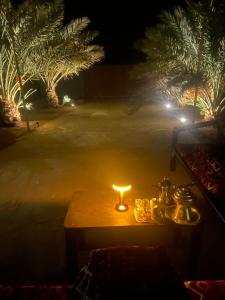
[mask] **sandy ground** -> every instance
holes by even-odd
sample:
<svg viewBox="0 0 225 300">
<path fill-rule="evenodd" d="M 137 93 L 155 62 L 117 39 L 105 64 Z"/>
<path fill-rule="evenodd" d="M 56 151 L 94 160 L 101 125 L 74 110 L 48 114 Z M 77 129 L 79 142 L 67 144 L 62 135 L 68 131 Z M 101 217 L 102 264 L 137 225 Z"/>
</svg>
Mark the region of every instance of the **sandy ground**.
<svg viewBox="0 0 225 300">
<path fill-rule="evenodd" d="M 169 171 L 169 160 L 172 128 L 180 123 L 165 112 L 163 107 L 155 104 L 143 107 L 136 113 L 132 115 L 127 115 L 128 109 L 127 104 L 111 103 L 91 103 L 80 106 L 75 110 L 45 124 L 31 134 L 26 135 L 16 143 L 0 152 L 0 236 L 1 240 L 0 263 L 0 282 L 62 282 L 65 278 L 65 254 L 63 224 L 69 201 L 75 192 L 86 192 L 90 197 L 93 192 L 111 191 L 112 183 L 132 184 L 133 188 L 131 193 L 132 197 L 151 197 L 157 195 L 157 190 L 152 186 L 159 182 L 163 176 L 168 176 L 174 183 L 187 183 L 191 180 L 180 166 L 174 174 Z"/>
<path fill-rule="evenodd" d="M 40 126 L 45 124 L 59 117 L 65 113 L 69 112 L 74 109 L 71 108 L 73 107 L 68 107 L 64 106 L 59 109 L 49 108 L 37 109 L 29 111 L 28 112 L 28 117 L 30 130 L 32 131 L 39 127 Z M 26 122 L 22 122 L 18 127 L 0 127 L 0 150 L 1 150 L 15 143 L 16 142 L 25 135 L 27 134 L 27 126 Z M 21 111 L 22 119 L 23 121 L 24 117 L 22 112 Z"/>
</svg>

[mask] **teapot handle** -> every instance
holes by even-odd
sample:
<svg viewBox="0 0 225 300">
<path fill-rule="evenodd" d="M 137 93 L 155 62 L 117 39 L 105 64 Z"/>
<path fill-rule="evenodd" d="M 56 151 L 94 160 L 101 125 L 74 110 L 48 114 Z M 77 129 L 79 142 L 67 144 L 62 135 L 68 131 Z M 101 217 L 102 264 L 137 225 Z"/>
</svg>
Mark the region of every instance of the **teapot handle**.
<svg viewBox="0 0 225 300">
<path fill-rule="evenodd" d="M 200 222 L 201 218 L 201 216 L 197 209 L 193 208 L 191 209 L 197 214 L 197 218 L 192 224 L 192 225 L 196 225 Z"/>
</svg>

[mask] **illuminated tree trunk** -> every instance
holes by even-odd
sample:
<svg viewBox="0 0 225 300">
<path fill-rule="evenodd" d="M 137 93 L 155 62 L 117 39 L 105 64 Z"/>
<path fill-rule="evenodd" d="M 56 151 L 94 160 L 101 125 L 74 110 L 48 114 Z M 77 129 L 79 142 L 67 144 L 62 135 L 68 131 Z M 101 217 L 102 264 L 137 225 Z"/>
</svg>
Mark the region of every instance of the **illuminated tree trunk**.
<svg viewBox="0 0 225 300">
<path fill-rule="evenodd" d="M 21 116 L 19 111 L 17 107 L 13 102 L 6 100 L 1 100 L 0 103 L 0 123 L 4 126 L 13 127 L 18 126 L 21 122 Z"/>
<path fill-rule="evenodd" d="M 46 90 L 47 94 L 48 100 L 51 106 L 55 108 L 59 107 L 59 99 L 56 93 L 56 91 L 54 87 L 50 86 L 48 86 Z"/>
</svg>

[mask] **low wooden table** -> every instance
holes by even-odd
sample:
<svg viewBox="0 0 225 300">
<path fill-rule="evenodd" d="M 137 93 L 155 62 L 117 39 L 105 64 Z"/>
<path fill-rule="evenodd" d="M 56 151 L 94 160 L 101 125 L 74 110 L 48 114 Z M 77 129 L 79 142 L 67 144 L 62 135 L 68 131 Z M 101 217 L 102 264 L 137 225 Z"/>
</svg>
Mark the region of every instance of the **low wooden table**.
<svg viewBox="0 0 225 300">
<path fill-rule="evenodd" d="M 115 246 L 136 245 L 149 245 L 153 246 L 164 245 L 170 247 L 182 248 L 187 258 L 187 263 L 189 270 L 187 273 L 193 273 L 196 265 L 197 254 L 192 252 L 193 246 L 200 242 L 200 226 L 189 226 L 179 225 L 172 223 L 163 225 L 159 225 L 155 223 L 140 223 L 135 220 L 134 211 L 134 199 L 128 199 L 129 210 L 125 212 L 116 212 L 115 207 L 117 200 L 116 193 L 93 193 L 91 195 L 84 193 L 75 193 L 72 198 L 66 216 L 64 224 L 66 248 L 69 273 L 69 278 L 74 279 L 80 267 L 79 260 L 79 253 L 83 250 L 88 250 L 96 248 Z"/>
</svg>

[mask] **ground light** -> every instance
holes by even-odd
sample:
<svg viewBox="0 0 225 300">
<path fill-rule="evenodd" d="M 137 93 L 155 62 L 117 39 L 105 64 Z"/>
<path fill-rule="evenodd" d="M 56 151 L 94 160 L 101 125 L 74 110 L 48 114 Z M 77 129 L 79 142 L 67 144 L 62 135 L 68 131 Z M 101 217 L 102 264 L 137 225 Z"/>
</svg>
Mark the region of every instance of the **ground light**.
<svg viewBox="0 0 225 300">
<path fill-rule="evenodd" d="M 123 212 L 128 210 L 128 205 L 124 203 L 124 193 L 130 190 L 131 189 L 131 185 L 125 186 L 117 186 L 113 184 L 112 187 L 115 190 L 119 192 L 120 192 L 120 199 L 118 204 L 117 202 L 115 209 L 120 212 Z"/>
<path fill-rule="evenodd" d="M 26 103 L 25 106 L 27 110 L 32 110 L 32 106 L 33 108 L 32 103 Z"/>
<path fill-rule="evenodd" d="M 184 123 L 187 122 L 187 119 L 183 116 L 179 118 L 180 122 Z"/>
<path fill-rule="evenodd" d="M 166 103 L 165 106 L 168 110 L 169 109 L 173 106 L 169 103 Z"/>
</svg>

